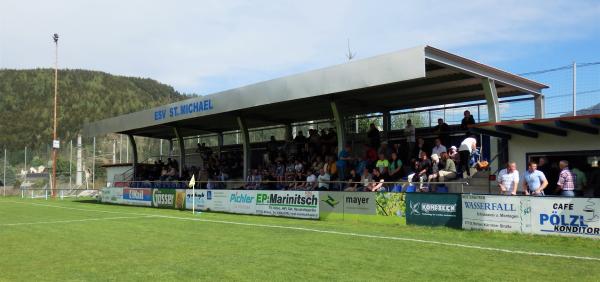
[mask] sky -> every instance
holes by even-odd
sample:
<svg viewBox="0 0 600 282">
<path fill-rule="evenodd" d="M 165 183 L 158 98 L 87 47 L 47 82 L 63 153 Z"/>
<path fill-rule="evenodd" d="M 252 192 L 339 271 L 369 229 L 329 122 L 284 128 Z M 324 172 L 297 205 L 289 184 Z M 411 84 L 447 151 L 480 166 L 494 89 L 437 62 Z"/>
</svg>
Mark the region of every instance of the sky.
<svg viewBox="0 0 600 282">
<path fill-rule="evenodd" d="M 149 77 L 170 85 L 180 92 L 204 95 L 278 77 L 346 62 L 347 43 L 359 59 L 421 45 L 429 45 L 515 73 L 520 73 L 562 66 L 573 62 L 600 62 L 600 1 L 460 1 L 345 1 L 341 0 L 323 1 L 264 1 L 260 0 L 246 1 L 127 1 L 123 0 L 81 1 L 59 0 L 50 1 L 0 0 L 0 68 L 22 69 L 54 66 L 54 45 L 51 35 L 59 32 L 59 67 L 97 70 L 119 75 Z"/>
</svg>

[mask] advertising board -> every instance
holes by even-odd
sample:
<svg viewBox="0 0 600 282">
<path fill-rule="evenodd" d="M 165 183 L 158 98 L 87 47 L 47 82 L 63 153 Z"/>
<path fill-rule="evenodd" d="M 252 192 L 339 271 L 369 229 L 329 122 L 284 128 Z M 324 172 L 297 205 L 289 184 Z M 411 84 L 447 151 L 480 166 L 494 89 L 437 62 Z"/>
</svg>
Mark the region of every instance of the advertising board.
<svg viewBox="0 0 600 282">
<path fill-rule="evenodd" d="M 462 194 L 462 228 L 469 230 L 486 230 L 508 232 L 514 232 L 531 233 L 531 197 L 486 195 L 466 194 Z"/>
<path fill-rule="evenodd" d="M 360 214 L 365 214 L 376 215 L 376 193 L 368 192 L 323 192 L 323 191 L 319 193 L 319 211 L 321 214 L 334 212 L 332 213 Z"/>
<path fill-rule="evenodd" d="M 560 197 L 553 198 L 536 197 L 531 199 L 532 213 L 532 232 L 535 234 L 553 234 L 573 236 L 579 236 L 595 238 L 600 238 L 600 199 L 596 198 L 566 198 Z"/>
<path fill-rule="evenodd" d="M 424 193 L 406 193 L 406 220 L 407 224 L 437 226 L 441 225 L 456 228 L 461 228 L 462 223 L 461 204 L 461 194 L 446 194 Z"/>
<path fill-rule="evenodd" d="M 123 203 L 123 188 L 103 188 L 101 191 L 100 202 L 105 203 L 112 203 L 119 204 Z"/>
<path fill-rule="evenodd" d="M 123 204 L 141 206 L 152 206 L 152 189 L 148 188 L 123 188 L 122 202 Z"/>
<path fill-rule="evenodd" d="M 256 191 L 256 214 L 260 215 L 289 217 L 317 219 L 319 218 L 319 193 L 311 191 Z"/>
</svg>

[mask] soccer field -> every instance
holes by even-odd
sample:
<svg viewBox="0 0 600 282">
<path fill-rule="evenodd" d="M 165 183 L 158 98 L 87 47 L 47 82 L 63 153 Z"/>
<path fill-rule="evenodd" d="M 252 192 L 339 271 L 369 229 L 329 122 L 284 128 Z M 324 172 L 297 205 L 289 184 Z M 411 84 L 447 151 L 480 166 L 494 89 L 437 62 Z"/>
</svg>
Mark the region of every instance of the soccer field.
<svg viewBox="0 0 600 282">
<path fill-rule="evenodd" d="M 396 222 L 372 222 L 354 219 L 330 219 L 317 221 L 214 213 L 192 214 L 188 211 L 97 204 L 93 201 L 43 200 L 22 200 L 18 198 L 1 198 L 0 206 L 0 281 L 71 280 L 212 280 L 474 280 L 563 280 L 600 281 L 600 241 L 591 239 L 463 231 L 444 228 L 430 228 L 409 226 Z"/>
</svg>

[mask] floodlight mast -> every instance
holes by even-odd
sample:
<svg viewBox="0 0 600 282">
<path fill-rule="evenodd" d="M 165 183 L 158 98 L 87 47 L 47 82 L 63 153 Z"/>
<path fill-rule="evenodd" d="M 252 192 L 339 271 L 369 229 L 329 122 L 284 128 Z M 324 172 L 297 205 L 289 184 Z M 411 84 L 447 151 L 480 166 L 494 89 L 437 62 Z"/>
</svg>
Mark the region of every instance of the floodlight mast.
<svg viewBox="0 0 600 282">
<path fill-rule="evenodd" d="M 53 134 L 53 140 L 52 145 L 53 151 L 52 158 L 53 160 L 51 193 L 52 198 L 55 198 L 56 194 L 56 181 L 57 159 L 57 154 L 59 143 L 57 136 L 57 126 L 58 92 L 58 42 L 59 36 L 56 32 L 53 36 L 53 38 L 55 45 L 55 67 L 54 90 L 54 111 Z"/>
</svg>

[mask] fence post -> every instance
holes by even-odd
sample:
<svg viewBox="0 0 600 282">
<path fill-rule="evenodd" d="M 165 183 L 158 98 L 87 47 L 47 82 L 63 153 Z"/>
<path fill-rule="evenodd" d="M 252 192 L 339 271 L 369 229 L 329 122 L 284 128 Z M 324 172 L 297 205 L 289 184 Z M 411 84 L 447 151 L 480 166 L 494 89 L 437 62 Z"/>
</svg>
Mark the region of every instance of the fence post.
<svg viewBox="0 0 600 282">
<path fill-rule="evenodd" d="M 2 181 L 3 187 L 3 196 L 6 196 L 6 175 L 7 157 L 7 150 L 5 147 L 4 152 L 4 157 L 3 164 L 4 162 L 3 169 L 3 183 Z"/>
<path fill-rule="evenodd" d="M 93 140 L 93 150 L 92 167 L 92 190 L 95 189 L 95 170 L 96 150 L 96 138 L 94 135 Z"/>
</svg>

